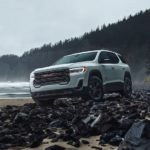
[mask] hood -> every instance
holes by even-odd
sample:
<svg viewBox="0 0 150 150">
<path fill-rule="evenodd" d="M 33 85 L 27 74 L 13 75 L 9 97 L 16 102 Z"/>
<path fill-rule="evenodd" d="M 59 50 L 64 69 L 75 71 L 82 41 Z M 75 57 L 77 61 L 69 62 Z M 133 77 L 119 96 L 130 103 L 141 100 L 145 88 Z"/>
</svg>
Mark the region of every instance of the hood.
<svg viewBox="0 0 150 150">
<path fill-rule="evenodd" d="M 33 71 L 35 73 L 49 71 L 54 69 L 54 70 L 59 68 L 60 69 L 72 68 L 85 66 L 89 65 L 87 66 L 94 64 L 92 61 L 85 61 L 87 62 L 82 62 L 74 63 L 66 64 L 54 65 L 42 68 L 39 68 Z"/>
</svg>

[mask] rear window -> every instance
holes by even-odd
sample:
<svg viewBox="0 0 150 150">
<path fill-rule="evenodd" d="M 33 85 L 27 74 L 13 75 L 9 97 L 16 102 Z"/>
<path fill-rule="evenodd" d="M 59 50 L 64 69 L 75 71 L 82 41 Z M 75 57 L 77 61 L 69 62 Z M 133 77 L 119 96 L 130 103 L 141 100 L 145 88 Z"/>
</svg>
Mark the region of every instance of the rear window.
<svg viewBox="0 0 150 150">
<path fill-rule="evenodd" d="M 116 64 L 114 63 L 119 63 L 119 60 L 117 56 L 116 55 L 116 54 L 109 52 L 108 54 L 110 58 L 112 64 L 113 63 Z"/>
<path fill-rule="evenodd" d="M 110 52 L 106 52 L 104 51 L 100 53 L 99 59 L 99 63 L 103 63 L 105 59 L 108 59 L 107 63 L 116 64 L 120 61 L 119 60 L 117 56 L 116 55 L 116 54 Z"/>
<path fill-rule="evenodd" d="M 122 62 L 123 63 L 127 64 L 125 63 L 127 63 L 125 59 L 124 59 L 122 55 L 118 55 L 120 59 Z"/>
</svg>

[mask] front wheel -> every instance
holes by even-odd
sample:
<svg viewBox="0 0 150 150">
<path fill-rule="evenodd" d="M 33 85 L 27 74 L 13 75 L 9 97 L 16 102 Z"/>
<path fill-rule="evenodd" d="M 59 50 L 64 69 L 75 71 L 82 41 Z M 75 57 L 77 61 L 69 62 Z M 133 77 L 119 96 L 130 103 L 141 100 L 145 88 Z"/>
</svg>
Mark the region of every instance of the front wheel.
<svg viewBox="0 0 150 150">
<path fill-rule="evenodd" d="M 102 101 L 103 99 L 103 86 L 101 78 L 97 76 L 91 76 L 90 78 L 89 76 L 88 86 L 86 92 L 84 94 L 84 98 L 91 99 L 95 101 Z"/>
<path fill-rule="evenodd" d="M 131 97 L 132 91 L 132 83 L 131 78 L 127 77 L 125 77 L 124 80 L 124 86 L 122 92 L 121 90 L 121 95 L 127 98 Z"/>
</svg>

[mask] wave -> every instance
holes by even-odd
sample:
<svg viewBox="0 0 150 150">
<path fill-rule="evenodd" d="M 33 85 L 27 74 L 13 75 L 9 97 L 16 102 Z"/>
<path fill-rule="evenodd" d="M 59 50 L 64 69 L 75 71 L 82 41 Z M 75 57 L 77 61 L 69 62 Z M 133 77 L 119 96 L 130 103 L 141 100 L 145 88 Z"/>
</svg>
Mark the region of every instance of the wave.
<svg viewBox="0 0 150 150">
<path fill-rule="evenodd" d="M 0 82 L 0 99 L 15 98 L 27 98 L 31 97 L 30 94 L 29 86 L 29 82 Z"/>
</svg>

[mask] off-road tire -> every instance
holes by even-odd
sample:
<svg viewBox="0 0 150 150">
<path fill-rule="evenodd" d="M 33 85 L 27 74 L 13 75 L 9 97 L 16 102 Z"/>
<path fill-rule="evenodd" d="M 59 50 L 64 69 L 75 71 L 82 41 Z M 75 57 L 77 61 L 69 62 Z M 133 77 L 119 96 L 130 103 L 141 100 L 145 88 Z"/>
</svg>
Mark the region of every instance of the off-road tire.
<svg viewBox="0 0 150 150">
<path fill-rule="evenodd" d="M 128 98 L 130 98 L 132 93 L 132 82 L 130 77 L 126 76 L 124 79 L 124 82 L 123 89 L 120 93 L 123 97 Z"/>
<path fill-rule="evenodd" d="M 103 87 L 102 80 L 99 76 L 93 75 L 91 76 L 90 76 L 88 81 L 88 85 L 84 94 L 83 98 L 86 99 L 90 99 L 98 102 L 103 101 L 103 94 L 104 96 Z"/>
</svg>

